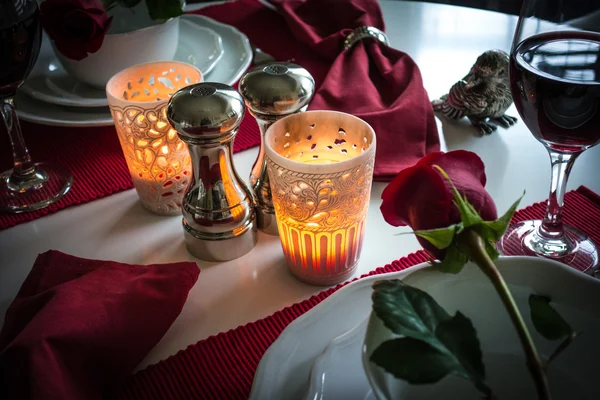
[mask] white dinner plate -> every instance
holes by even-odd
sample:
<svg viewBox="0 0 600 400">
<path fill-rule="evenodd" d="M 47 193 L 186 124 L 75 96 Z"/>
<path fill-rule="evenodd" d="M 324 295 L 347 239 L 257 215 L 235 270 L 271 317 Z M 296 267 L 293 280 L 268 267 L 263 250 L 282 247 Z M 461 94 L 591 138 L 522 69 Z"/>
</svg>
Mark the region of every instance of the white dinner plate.
<svg viewBox="0 0 600 400">
<path fill-rule="evenodd" d="M 332 340 L 319 357 L 315 361 L 311 369 L 306 400 L 332 400 L 336 398 L 347 400 L 377 400 L 369 384 L 360 359 L 361 349 L 364 340 L 368 322 L 368 317 L 364 321 L 349 331 Z"/>
<path fill-rule="evenodd" d="M 421 264 L 403 271 L 364 278 L 344 287 L 292 322 L 266 351 L 260 362 L 256 371 L 250 396 L 250 400 L 273 400 L 277 399 L 298 400 L 304 399 L 307 394 L 310 371 L 315 361 L 333 339 L 353 329 L 370 315 L 371 307 L 370 297 L 372 282 L 381 279 L 402 279 L 413 272 L 428 266 L 428 264 Z M 360 353 L 356 356 L 360 363 Z"/>
<path fill-rule="evenodd" d="M 73 107 L 104 107 L 108 106 L 105 90 L 92 87 L 81 82 L 69 74 L 62 66 L 55 55 L 48 37 L 44 34 L 38 60 L 29 76 L 22 86 L 21 91 L 38 100 L 54 104 Z M 197 67 L 204 75 L 208 74 L 223 55 L 223 47 L 221 37 L 214 31 L 193 20 L 181 19 L 179 25 L 179 39 L 174 60 L 188 63 Z"/>
<path fill-rule="evenodd" d="M 113 125 L 113 121 L 110 113 L 108 107 L 94 108 L 86 107 L 74 108 L 59 106 L 34 99 L 19 91 L 16 97 L 16 104 L 18 116 L 22 120 L 47 125 L 56 126 L 79 127 L 92 127 Z"/>
<path fill-rule="evenodd" d="M 231 85 L 238 81 L 250 64 L 252 59 L 252 49 L 246 36 L 234 27 L 221 23 L 207 17 L 195 15 L 182 15 L 180 23 L 180 27 L 198 26 L 215 32 L 221 39 L 223 53 L 221 57 L 209 73 L 204 76 L 204 81 L 220 82 Z M 106 126 L 114 124 L 107 107 L 67 107 L 40 101 L 29 96 L 20 90 L 17 95 L 17 113 L 22 120 L 49 125 L 60 126 Z M 185 46 L 200 47 L 201 42 L 192 36 L 187 40 L 180 40 Z M 189 62 L 194 59 L 181 60 Z"/>
<path fill-rule="evenodd" d="M 372 282 L 383 279 L 403 279 L 407 283 L 428 291 L 452 315 L 457 304 L 461 304 L 460 309 L 471 319 L 478 330 L 486 363 L 486 354 L 493 339 L 491 332 L 512 329 L 507 315 L 486 313 L 489 301 L 500 303 L 487 280 L 474 265 L 457 275 L 439 273 L 426 268 L 428 264 L 422 264 L 400 272 L 373 276 L 350 284 L 341 289 L 290 324 L 266 352 L 260 362 L 255 375 L 250 398 L 255 400 L 286 399 L 332 400 L 340 398 L 365 400 L 374 398 L 362 368 L 361 354 L 365 329 L 364 321 L 371 313 Z M 592 315 L 593 326 L 586 326 L 586 333 L 577 338 L 570 348 L 553 363 L 553 368 L 564 368 L 580 359 L 585 365 L 595 362 L 589 351 L 596 347 L 596 335 L 600 333 L 600 318 L 595 310 L 600 299 L 600 282 L 559 263 L 539 258 L 517 257 L 504 257 L 497 261 L 521 308 L 526 307 L 527 297 L 532 291 L 551 295 L 556 308 L 577 328 L 582 315 Z M 521 351 L 513 331 L 515 345 L 506 334 L 503 340 L 493 342 L 496 350 Z M 547 357 L 556 346 L 555 342 L 547 342 L 534 332 L 534 336 L 542 357 Z M 412 392 L 406 399 L 414 398 L 413 385 L 405 385 L 410 387 L 402 392 Z M 588 368 L 591 375 L 595 374 L 595 369 Z M 524 314 L 526 321 L 530 324 L 528 316 Z M 493 324 L 503 324 L 501 329 Z"/>
</svg>

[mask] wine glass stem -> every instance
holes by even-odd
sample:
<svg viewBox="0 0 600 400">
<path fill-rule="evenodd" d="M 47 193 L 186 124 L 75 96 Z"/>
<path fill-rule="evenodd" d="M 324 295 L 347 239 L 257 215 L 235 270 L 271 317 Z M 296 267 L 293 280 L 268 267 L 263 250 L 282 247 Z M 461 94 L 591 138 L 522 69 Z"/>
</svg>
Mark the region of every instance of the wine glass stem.
<svg viewBox="0 0 600 400">
<path fill-rule="evenodd" d="M 25 144 L 14 104 L 14 96 L 11 96 L 1 99 L 0 110 L 11 141 L 14 165 L 12 175 L 17 178 L 25 178 L 31 175 L 35 172 L 35 168 Z"/>
<path fill-rule="evenodd" d="M 565 192 L 569 175 L 575 160 L 579 156 L 580 152 L 576 153 L 563 153 L 548 149 L 551 161 L 551 185 L 548 203 L 545 214 L 539 232 L 540 235 L 547 238 L 556 239 L 561 238 L 564 234 L 562 216 L 562 210 Z"/>
</svg>

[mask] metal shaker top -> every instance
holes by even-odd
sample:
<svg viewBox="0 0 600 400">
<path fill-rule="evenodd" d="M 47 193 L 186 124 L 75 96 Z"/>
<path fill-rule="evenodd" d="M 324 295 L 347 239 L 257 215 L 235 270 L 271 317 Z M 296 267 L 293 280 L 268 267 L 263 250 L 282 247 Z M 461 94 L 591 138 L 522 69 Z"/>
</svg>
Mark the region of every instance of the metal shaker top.
<svg viewBox="0 0 600 400">
<path fill-rule="evenodd" d="M 295 113 L 308 104 L 314 93 L 315 87 L 314 80 L 308 71 L 296 64 L 284 62 L 274 62 L 257 66 L 248 71 L 241 81 L 239 87 L 248 108 L 254 114 L 285 115 Z"/>
<path fill-rule="evenodd" d="M 245 112 L 243 97 L 232 87 L 221 83 L 205 82 L 185 87 L 176 92 L 169 101 L 167 109 L 167 118 L 182 139 L 193 142 L 202 142 L 222 138 L 227 133 L 239 127 Z"/>
</svg>

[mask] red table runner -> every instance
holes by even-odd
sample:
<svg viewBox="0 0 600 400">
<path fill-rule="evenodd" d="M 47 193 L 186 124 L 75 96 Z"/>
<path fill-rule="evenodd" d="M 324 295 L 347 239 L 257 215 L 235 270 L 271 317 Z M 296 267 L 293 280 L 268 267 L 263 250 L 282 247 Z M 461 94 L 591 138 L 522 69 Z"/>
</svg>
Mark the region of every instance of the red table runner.
<svg viewBox="0 0 600 400">
<path fill-rule="evenodd" d="M 306 300 L 283 309 L 266 318 L 208 338 L 190 346 L 165 360 L 150 366 L 134 375 L 125 386 L 119 398 L 124 400 L 141 399 L 178 399 L 244 399 L 248 397 L 256 369 L 263 354 L 288 324 L 348 283 L 324 291 Z M 596 244 L 600 244 L 600 196 L 581 186 L 577 191 L 570 191 L 565 197 L 564 219 L 566 223 L 578 227 L 589 235 Z M 418 251 L 360 277 L 399 271 L 427 260 L 424 251 Z M 545 203 L 537 203 L 516 212 L 512 222 L 542 218 L 545 208 Z"/>
<path fill-rule="evenodd" d="M 69 192 L 58 202 L 38 211 L 16 214 L 0 214 L 0 230 L 39 218 L 71 206 L 81 204 L 132 188 L 133 184 L 119 142 L 115 127 L 81 128 L 52 127 L 22 122 L 24 137 L 34 161 L 42 161 L 63 166 L 70 170 L 74 177 L 73 185 Z M 260 134 L 255 120 L 247 113 L 234 143 L 234 152 L 240 151 L 260 144 Z M 10 168 L 12 163 L 11 148 L 7 134 L 0 123 L 0 171 Z"/>
</svg>

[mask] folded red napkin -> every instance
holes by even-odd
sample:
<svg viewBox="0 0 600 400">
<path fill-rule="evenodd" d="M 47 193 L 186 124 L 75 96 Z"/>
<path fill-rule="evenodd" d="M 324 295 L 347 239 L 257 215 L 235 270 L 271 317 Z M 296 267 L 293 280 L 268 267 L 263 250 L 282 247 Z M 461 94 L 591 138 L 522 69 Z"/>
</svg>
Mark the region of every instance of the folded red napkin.
<svg viewBox="0 0 600 400">
<path fill-rule="evenodd" d="M 194 262 L 142 266 L 83 259 L 64 254 L 57 251 L 49 251 L 38 256 L 32 269 L 6 314 L 4 326 L 0 334 L 0 399 L 48 399 L 90 400 L 110 397 L 132 373 L 134 369 L 162 337 L 181 311 L 189 291 L 198 278 L 199 270 Z"/>
<path fill-rule="evenodd" d="M 318 89 L 309 108 L 334 110 L 353 114 L 367 121 L 374 129 L 377 135 L 377 147 L 374 174 L 376 180 L 391 180 L 400 170 L 413 165 L 426 154 L 439 150 L 439 140 L 433 112 L 418 67 L 408 55 L 372 39 L 367 39 L 357 43 L 349 50 L 343 50 L 343 40 L 356 28 L 363 26 L 372 26 L 384 31 L 384 24 L 378 0 L 268 0 L 277 10 L 267 9 L 255 0 L 241 0 L 236 2 L 213 6 L 199 12 L 203 14 L 236 26 L 249 36 L 252 42 L 279 60 L 290 60 L 304 66 L 315 78 Z"/>
</svg>

